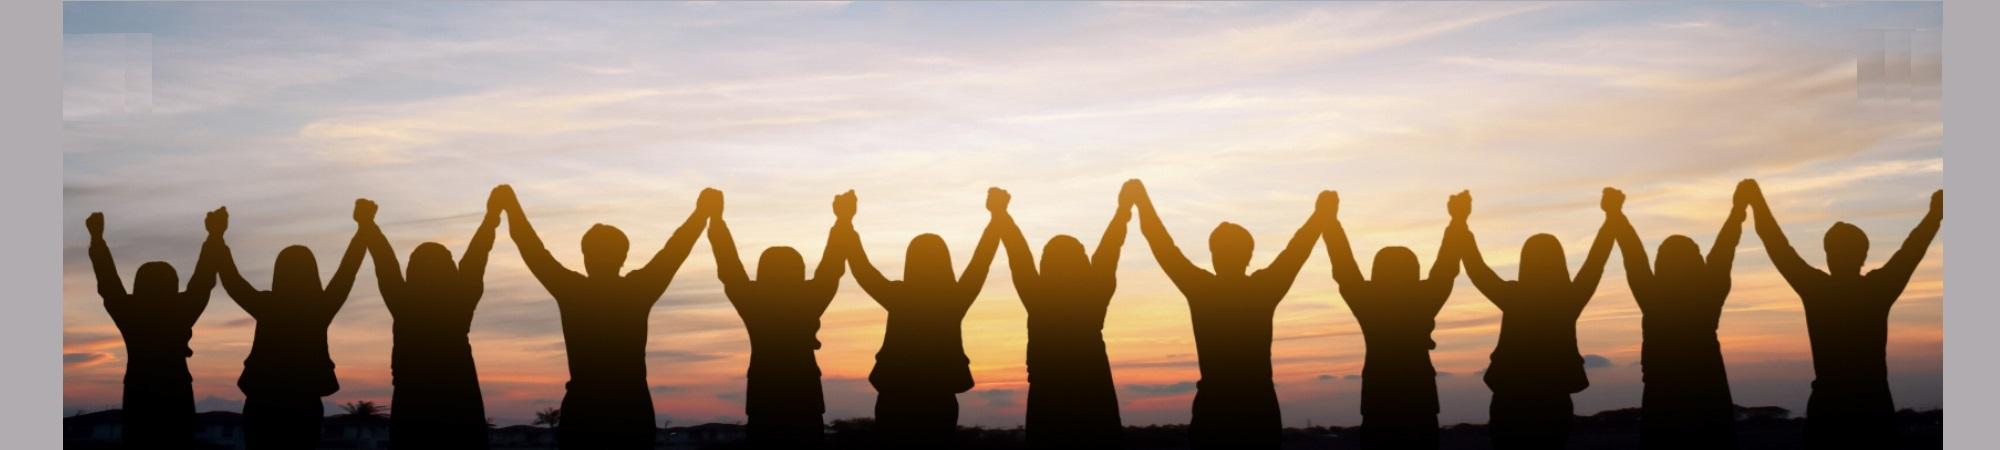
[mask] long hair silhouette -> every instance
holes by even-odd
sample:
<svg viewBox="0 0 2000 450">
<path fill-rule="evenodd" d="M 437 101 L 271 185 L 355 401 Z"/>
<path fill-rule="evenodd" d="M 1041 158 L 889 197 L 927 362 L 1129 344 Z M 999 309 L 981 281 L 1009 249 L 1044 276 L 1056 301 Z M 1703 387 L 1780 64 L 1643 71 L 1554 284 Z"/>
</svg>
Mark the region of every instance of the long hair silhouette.
<svg viewBox="0 0 2000 450">
<path fill-rule="evenodd" d="M 256 322 L 252 347 L 237 385 L 245 395 L 243 432 L 249 448 L 310 449 L 318 444 L 323 407 L 320 399 L 340 390 L 327 347 L 327 328 L 347 299 L 365 253 L 365 232 L 357 230 L 331 280 L 322 287 L 316 260 L 308 247 L 294 245 L 281 250 L 275 263 L 270 291 L 258 290 L 242 277 L 227 246 L 217 246 L 217 273 L 224 290 Z M 353 216 L 357 224 L 372 223 L 376 208 L 373 202 L 360 198 L 355 204 Z"/>
<path fill-rule="evenodd" d="M 832 207 L 838 220 L 831 229 L 824 253 L 811 279 L 805 279 L 805 265 L 799 253 L 790 247 L 770 247 L 760 256 L 757 277 L 751 280 L 738 255 L 736 245 L 722 215 L 722 202 L 717 202 L 708 226 L 708 235 L 726 297 L 743 321 L 752 347 L 747 375 L 746 406 L 748 440 L 751 447 L 775 449 L 818 448 L 823 445 L 824 398 L 815 351 L 821 347 L 816 335 L 821 325 L 820 318 L 834 298 L 846 268 L 845 246 L 837 245 L 841 234 L 851 232 L 851 219 L 857 202 L 852 190 L 835 197 Z"/>
<path fill-rule="evenodd" d="M 138 269 L 132 291 L 127 293 L 103 234 L 104 216 L 93 212 L 85 221 L 91 239 L 89 253 L 103 305 L 121 334 L 128 357 L 122 397 L 123 427 L 121 438 L 127 448 L 179 448 L 192 445 L 195 423 L 193 390 L 187 360 L 193 353 L 189 346 L 193 326 L 205 309 L 216 281 L 215 265 L 227 225 L 227 209 L 218 208 L 204 218 L 208 234 L 185 290 L 175 288 L 180 283 L 176 271 L 167 262 L 147 262 Z"/>
<path fill-rule="evenodd" d="M 1001 243 L 1006 249 L 1014 286 L 1028 314 L 1027 366 L 1029 386 L 1026 419 L 1027 444 L 1032 448 L 1119 448 L 1123 428 L 1114 384 L 1102 331 L 1111 298 L 1116 287 L 1116 270 L 1139 184 L 1128 181 L 1121 191 L 1116 210 L 1092 257 L 1078 239 L 1067 235 L 1052 236 L 1045 245 L 1038 271 L 1035 257 L 1012 216 L 1002 213 L 998 227 Z"/>
<path fill-rule="evenodd" d="M 888 312 L 884 340 L 868 379 L 878 392 L 875 414 L 877 431 L 887 438 L 891 448 L 952 448 L 958 414 L 956 395 L 974 387 L 961 339 L 961 321 L 982 288 L 998 245 L 996 225 L 988 224 L 962 277 L 953 274 L 949 252 L 943 238 L 929 233 L 913 238 L 907 249 L 903 280 L 888 280 L 870 263 L 858 234 L 851 227 L 837 232 L 857 284 Z M 989 190 L 988 208 L 996 223 L 1007 202 L 1003 191 Z"/>
<path fill-rule="evenodd" d="M 1789 243 L 1755 181 L 1745 181 L 1745 195 L 1753 207 L 1756 230 L 1775 267 L 1801 298 L 1804 306 L 1815 374 L 1807 406 L 1806 448 L 1894 448 L 1896 436 L 1893 402 L 1887 381 L 1886 350 L 1888 313 L 1906 287 L 1942 225 L 1943 190 L 1932 193 L 1929 211 L 1883 267 L 1862 274 L 1869 241 L 1860 228 L 1843 222 L 1834 224 L 1826 233 L 1824 242 L 1829 271 L 1823 271 L 1808 264 Z"/>
<path fill-rule="evenodd" d="M 1500 449 L 1538 449 L 1561 448 L 1566 444 L 1574 413 L 1571 395 L 1589 386 L 1576 340 L 1576 321 L 1595 292 L 1611 250 L 1616 218 L 1624 197 L 1615 189 L 1605 188 L 1601 204 L 1608 221 L 1601 227 L 1582 267 L 1571 280 L 1562 247 L 1556 238 L 1545 233 L 1532 236 L 1524 243 L 1517 280 L 1503 280 L 1484 262 L 1473 233 L 1465 226 L 1456 228 L 1463 264 L 1473 285 L 1503 312 L 1500 336 L 1483 380 L 1493 392 L 1489 422 L 1493 445 Z"/>
<path fill-rule="evenodd" d="M 1189 431 L 1193 448 L 1277 448 L 1281 440 L 1281 414 L 1271 374 L 1272 317 L 1322 233 L 1326 211 L 1316 210 L 1269 266 L 1253 273 L 1246 273 L 1254 244 L 1248 231 L 1233 223 L 1222 222 L 1211 235 L 1210 245 L 1215 273 L 1200 268 L 1185 257 L 1161 222 L 1142 184 L 1133 183 L 1142 232 L 1159 264 L 1188 301 L 1195 336 L 1200 374 Z"/>
<path fill-rule="evenodd" d="M 1634 226 L 1620 213 L 1614 230 L 1633 297 L 1643 313 L 1642 362 L 1643 380 L 1641 444 L 1646 449 L 1682 449 L 1687 448 L 1736 449 L 1735 412 L 1719 343 L 1716 334 L 1725 301 L 1731 289 L 1731 271 L 1748 204 L 1749 183 L 1745 182 L 1737 190 L 1730 213 L 1705 259 L 1695 241 L 1683 235 L 1668 236 L 1660 245 L 1657 261 L 1650 262 Z"/>
<path fill-rule="evenodd" d="M 1322 194 L 1319 207 L 1328 217 L 1324 239 L 1342 297 L 1361 327 L 1366 347 L 1362 377 L 1362 447 L 1388 449 L 1436 449 L 1439 444 L 1437 374 L 1428 353 L 1436 347 L 1432 337 L 1437 315 L 1449 297 L 1459 272 L 1462 230 L 1472 204 L 1469 193 L 1462 192 L 1449 198 L 1446 206 L 1451 218 L 1428 278 L 1419 279 L 1419 264 L 1415 254 L 1405 247 L 1386 247 L 1377 252 L 1370 279 L 1362 277 L 1338 214 L 1338 194 L 1329 192 Z"/>
<path fill-rule="evenodd" d="M 687 257 L 721 199 L 719 190 L 705 189 L 698 198 L 696 208 L 646 265 L 629 273 L 621 273 L 629 245 L 624 234 L 612 226 L 597 224 L 587 231 L 582 242 L 585 274 L 566 269 L 544 246 L 525 215 L 511 187 L 502 184 L 494 194 L 505 207 L 510 234 L 530 271 L 555 299 L 559 309 L 571 379 L 567 383 L 557 435 L 560 447 L 572 449 L 625 449 L 652 448 L 655 441 L 654 411 L 646 378 L 646 344 L 649 313 Z"/>
<path fill-rule="evenodd" d="M 400 449 L 464 448 L 485 449 L 488 445 L 484 406 L 468 336 L 473 316 L 484 289 L 483 276 L 500 218 L 498 188 L 489 198 L 486 213 L 460 261 L 454 263 L 450 251 L 436 242 L 421 243 L 411 254 L 406 277 L 390 243 L 375 222 L 362 224 L 382 298 L 394 321 L 391 363 L 393 391 L 390 414 L 390 446 Z"/>
</svg>

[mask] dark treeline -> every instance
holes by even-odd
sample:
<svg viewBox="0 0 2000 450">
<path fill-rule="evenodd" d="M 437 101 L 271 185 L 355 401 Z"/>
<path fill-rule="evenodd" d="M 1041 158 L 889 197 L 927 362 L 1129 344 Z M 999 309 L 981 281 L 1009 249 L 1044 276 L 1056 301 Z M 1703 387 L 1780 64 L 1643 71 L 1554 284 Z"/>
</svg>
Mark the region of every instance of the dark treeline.
<svg viewBox="0 0 2000 450">
<path fill-rule="evenodd" d="M 1267 264 L 1253 268 L 1254 235 L 1240 225 L 1222 221 L 1210 232 L 1208 268 L 1187 258 L 1163 223 L 1143 183 L 1133 179 L 1120 188 L 1107 230 L 1093 251 L 1068 234 L 1050 237 L 1037 258 L 1009 212 L 1010 194 L 993 187 L 984 206 L 991 218 L 963 270 L 955 268 L 945 239 L 929 232 L 910 239 L 897 279 L 877 270 L 852 223 L 860 201 L 852 190 L 834 197 L 826 250 L 808 279 L 803 254 L 782 245 L 761 251 L 754 279 L 743 264 L 723 216 L 723 194 L 708 188 L 661 248 L 634 270 L 624 268 L 630 243 L 617 227 L 596 223 L 581 237 L 582 271 L 570 269 L 547 249 L 510 186 L 493 188 L 482 220 L 459 260 L 440 243 L 417 244 L 403 267 L 369 199 L 354 202 L 355 233 L 330 280 L 322 283 L 315 253 L 297 244 L 278 252 L 267 289 L 242 278 L 225 235 L 230 223 L 226 208 L 207 213 L 201 256 L 184 290 L 173 267 L 160 261 L 141 265 L 129 293 L 116 269 L 99 212 L 85 220 L 98 290 L 128 349 L 122 439 L 134 448 L 181 448 L 191 441 L 197 425 L 187 361 L 192 330 L 217 283 L 256 323 L 255 334 L 238 385 L 246 399 L 241 423 L 247 448 L 308 450 L 321 444 L 323 398 L 340 390 L 327 347 L 327 328 L 348 298 L 360 266 L 372 255 L 380 292 L 393 317 L 393 405 L 386 417 L 393 448 L 493 448 L 467 334 L 484 287 L 486 258 L 503 223 L 529 271 L 557 306 L 570 371 L 553 444 L 570 449 L 644 449 L 659 442 L 645 361 L 650 313 L 704 233 L 711 243 L 725 295 L 745 324 L 751 342 L 744 445 L 762 448 L 983 448 L 989 434 L 962 432 L 956 396 L 975 387 L 960 327 L 1002 249 L 1027 315 L 1028 406 L 1022 445 L 1034 448 L 1109 448 L 1143 446 L 1161 433 L 1122 426 L 1103 330 L 1128 227 L 1134 218 L 1157 264 L 1188 301 L 1199 373 L 1189 425 L 1168 439 L 1191 448 L 1280 449 L 1322 437 L 1382 449 L 1458 448 L 1468 432 L 1463 426 L 1440 427 L 1431 333 L 1460 273 L 1501 313 L 1499 338 L 1483 380 L 1494 393 L 1481 441 L 1501 450 L 1589 447 L 1605 420 L 1577 420 L 1571 396 L 1590 387 L 1575 323 L 1596 292 L 1615 247 L 1642 315 L 1644 391 L 1635 446 L 1652 449 L 1749 447 L 1751 432 L 1734 406 L 1716 335 L 1744 222 L 1751 221 L 1768 257 L 1803 301 L 1815 376 L 1801 432 L 1809 448 L 1893 448 L 1905 440 L 1886 380 L 1887 318 L 1942 225 L 1942 190 L 1932 194 L 1928 213 L 1881 268 L 1864 272 L 1869 240 L 1857 226 L 1836 222 L 1825 234 L 1826 269 L 1815 268 L 1794 250 L 1754 180 L 1740 182 L 1708 255 L 1686 236 L 1668 236 L 1650 261 L 1641 237 L 1624 213 L 1625 193 L 1606 187 L 1599 198 L 1604 220 L 1574 273 L 1559 239 L 1546 233 L 1527 237 L 1512 278 L 1489 267 L 1475 236 L 1471 192 L 1449 196 L 1439 254 L 1427 274 L 1405 246 L 1380 249 L 1369 274 L 1359 272 L 1333 190 L 1320 192 L 1305 220 Z M 1324 241 L 1342 297 L 1360 325 L 1365 347 L 1360 428 L 1319 435 L 1284 428 L 1272 375 L 1272 318 L 1316 246 Z M 827 433 L 816 351 L 821 317 L 847 274 L 887 313 L 884 338 L 868 379 L 878 395 L 866 442 Z"/>
</svg>

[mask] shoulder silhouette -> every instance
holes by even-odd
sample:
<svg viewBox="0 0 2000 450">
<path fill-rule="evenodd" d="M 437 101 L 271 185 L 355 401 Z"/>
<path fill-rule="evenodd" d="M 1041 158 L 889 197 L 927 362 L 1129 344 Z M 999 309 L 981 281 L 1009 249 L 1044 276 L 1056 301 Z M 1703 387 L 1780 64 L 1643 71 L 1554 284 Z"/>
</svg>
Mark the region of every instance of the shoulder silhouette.
<svg viewBox="0 0 2000 450">
<path fill-rule="evenodd" d="M 468 336 L 474 311 L 482 295 L 485 266 L 500 220 L 499 187 L 489 198 L 485 214 L 461 260 L 454 262 L 450 250 L 438 243 L 428 242 L 418 245 L 411 255 L 406 275 L 388 239 L 373 221 L 362 223 L 362 233 L 372 258 L 380 293 L 392 317 L 393 345 L 391 360 L 393 392 L 390 414 L 391 446 L 402 449 L 457 448 L 486 448 L 488 444 L 483 401 Z"/>
<path fill-rule="evenodd" d="M 868 379 L 878 392 L 875 413 L 877 431 L 891 440 L 888 445 L 894 448 L 943 448 L 952 446 L 958 414 L 956 394 L 970 390 L 974 384 L 963 349 L 960 326 L 966 312 L 981 291 L 997 249 L 998 236 L 992 224 L 988 224 L 962 277 L 954 274 L 948 249 L 942 237 L 926 233 L 913 238 L 907 249 L 903 280 L 889 280 L 872 265 L 857 233 L 850 228 L 839 232 L 841 246 L 858 285 L 888 312 L 883 343 Z M 1004 191 L 990 190 L 987 208 L 997 218 L 1004 211 L 1007 201 Z"/>
<path fill-rule="evenodd" d="M 1200 373 L 1189 432 L 1194 448 L 1276 448 L 1280 443 L 1281 417 L 1272 377 L 1271 352 L 1273 315 L 1321 235 L 1326 211 L 1315 210 L 1270 265 L 1255 272 L 1247 272 L 1254 245 L 1250 232 L 1238 225 L 1223 221 L 1211 234 L 1209 243 L 1215 272 L 1196 267 L 1178 248 L 1160 220 L 1143 185 L 1133 183 L 1141 228 L 1157 261 L 1178 289 L 1187 297 L 1195 335 Z"/>
<path fill-rule="evenodd" d="M 1484 261 L 1469 227 L 1457 227 L 1459 251 L 1470 282 L 1502 312 L 1500 336 L 1484 378 L 1493 395 L 1489 421 L 1494 447 L 1502 449 L 1531 449 L 1560 448 L 1567 443 L 1573 412 L 1571 395 L 1589 386 L 1576 337 L 1576 321 L 1596 289 L 1611 250 L 1614 224 L 1624 198 L 1621 192 L 1606 187 L 1600 206 L 1608 214 L 1580 270 L 1571 278 L 1562 246 L 1554 236 L 1546 234 L 1531 235 L 1522 248 L 1517 281 L 1501 279 Z"/>
<path fill-rule="evenodd" d="M 835 244 L 843 233 L 851 232 L 851 220 L 857 201 L 851 190 L 834 198 L 833 207 L 837 220 L 830 232 L 826 249 L 811 279 L 806 278 L 805 265 L 799 252 L 789 247 L 771 247 L 760 254 L 757 277 L 751 280 L 740 259 L 732 236 L 722 214 L 722 203 L 719 198 L 714 204 L 707 231 L 725 295 L 743 321 L 752 346 L 747 377 L 746 407 L 748 439 L 751 447 L 777 449 L 820 448 L 823 444 L 824 399 L 815 351 L 822 347 L 817 339 L 821 316 L 833 300 L 846 267 L 845 246 Z"/>
<path fill-rule="evenodd" d="M 1000 239 L 1007 252 L 1013 284 L 1028 314 L 1027 364 L 1029 387 L 1026 420 L 1027 440 L 1030 448 L 1118 448 L 1123 427 L 1102 331 L 1116 282 L 1117 265 L 1139 185 L 1134 181 L 1126 183 L 1118 198 L 1117 209 L 1093 254 L 1087 254 L 1083 244 L 1071 235 L 1054 235 L 1045 245 L 1038 269 L 1035 257 L 1015 221 L 1004 211 L 998 212 Z"/>
<path fill-rule="evenodd" d="M 622 274 L 629 243 L 621 231 L 608 225 L 594 224 L 581 239 L 585 273 L 574 272 L 557 261 L 537 236 L 511 188 L 503 185 L 495 193 L 505 210 L 510 233 L 529 271 L 550 293 L 558 304 L 570 374 L 561 408 L 563 417 L 558 427 L 558 441 L 563 448 L 594 449 L 651 448 L 655 440 L 654 411 L 647 383 L 645 353 L 649 313 L 685 260 L 721 199 L 721 192 L 706 188 L 697 200 L 697 207 L 646 265 Z"/>
<path fill-rule="evenodd" d="M 1437 347 L 1430 337 L 1436 326 L 1435 318 L 1449 297 L 1459 271 L 1459 254 L 1465 247 L 1453 238 L 1465 236 L 1462 227 L 1472 205 L 1469 193 L 1462 192 L 1448 199 L 1447 208 L 1451 219 L 1428 277 L 1421 279 L 1417 256 L 1406 247 L 1386 247 L 1376 253 L 1371 277 L 1362 277 L 1338 214 L 1339 196 L 1334 192 L 1321 193 L 1319 209 L 1326 212 L 1324 240 L 1343 299 L 1361 327 L 1366 347 L 1362 379 L 1361 406 L 1363 418 L 1362 437 L 1363 447 L 1388 449 L 1437 448 L 1439 428 L 1436 372 L 1428 353 Z"/>
<path fill-rule="evenodd" d="M 1887 380 L 1886 354 L 1887 322 L 1889 311 L 1906 287 L 1942 225 L 1943 191 L 1932 194 L 1929 211 L 1886 263 L 1878 269 L 1862 273 L 1870 241 L 1860 228 L 1844 222 L 1835 223 L 1825 234 L 1824 244 L 1828 270 L 1816 269 L 1797 254 L 1770 210 L 1758 184 L 1746 180 L 1745 195 L 1753 208 L 1756 230 L 1776 269 L 1800 296 L 1805 309 L 1815 375 L 1807 408 L 1806 448 L 1886 448 L 1895 446 L 1894 408 Z"/>
<path fill-rule="evenodd" d="M 127 292 L 104 237 L 104 214 L 94 212 L 85 221 L 90 237 L 89 253 L 103 305 L 123 339 L 128 357 L 122 398 L 123 422 L 122 440 L 128 448 L 177 448 L 191 445 L 195 424 L 192 378 L 186 362 L 193 352 L 189 346 L 193 326 L 205 309 L 216 281 L 215 267 L 227 222 L 227 210 L 220 208 L 208 214 L 205 220 L 208 236 L 185 290 L 180 289 L 178 274 L 169 263 L 157 261 L 144 263 L 137 271 L 131 292 Z"/>
<path fill-rule="evenodd" d="M 254 319 L 256 326 L 251 350 L 237 386 L 245 393 L 244 430 L 246 445 L 256 448 L 312 448 L 318 444 L 323 407 L 320 399 L 339 391 L 327 345 L 327 328 L 346 301 L 365 252 L 365 235 L 357 230 L 331 280 L 322 286 L 316 259 L 307 247 L 295 245 L 282 249 L 277 258 L 269 291 L 257 289 L 241 276 L 228 246 L 217 246 L 218 264 L 216 268 L 221 284 L 232 300 Z M 372 223 L 376 205 L 362 198 L 356 201 L 353 216 L 358 224 Z"/>
</svg>

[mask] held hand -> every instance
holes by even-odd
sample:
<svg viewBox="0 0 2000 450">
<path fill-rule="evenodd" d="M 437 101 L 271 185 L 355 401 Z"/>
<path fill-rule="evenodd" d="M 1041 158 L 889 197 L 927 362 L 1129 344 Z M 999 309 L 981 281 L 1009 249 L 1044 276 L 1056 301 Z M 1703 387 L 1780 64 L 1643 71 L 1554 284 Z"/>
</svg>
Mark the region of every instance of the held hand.
<svg viewBox="0 0 2000 450">
<path fill-rule="evenodd" d="M 1733 206 L 1737 208 L 1741 208 L 1750 204 L 1760 193 L 1757 185 L 1755 181 L 1751 179 L 1745 179 L 1739 182 L 1733 197 Z"/>
<path fill-rule="evenodd" d="M 493 188 L 490 192 L 487 204 L 487 215 L 492 216 L 497 216 L 502 211 L 515 201 L 513 191 L 510 185 L 502 184 Z"/>
<path fill-rule="evenodd" d="M 1625 200 L 1625 196 L 1620 190 L 1609 187 L 1604 188 L 1600 205 L 1602 210 L 1608 215 L 1618 215 L 1622 214 L 1622 206 Z"/>
<path fill-rule="evenodd" d="M 1943 193 L 1942 189 L 1935 191 L 1931 197 L 1930 208 L 1931 212 L 1941 215 L 1944 206 Z"/>
<path fill-rule="evenodd" d="M 1338 218 L 1339 198 L 1337 191 L 1327 190 L 1323 190 L 1319 195 L 1316 202 L 1316 208 L 1315 212 L 1329 218 Z"/>
<path fill-rule="evenodd" d="M 1121 188 L 1119 196 L 1120 209 L 1127 208 L 1137 203 L 1144 194 L 1143 190 L 1143 186 L 1139 180 L 1135 178 L 1124 182 Z"/>
<path fill-rule="evenodd" d="M 354 220 L 359 224 L 370 225 L 374 225 L 374 218 L 378 208 L 374 201 L 363 198 L 356 200 L 353 215 Z"/>
<path fill-rule="evenodd" d="M 989 188 L 986 206 L 990 213 L 997 215 L 1003 215 L 1007 213 L 1007 208 L 1011 198 L 1010 194 L 1006 191 L 997 187 Z"/>
<path fill-rule="evenodd" d="M 705 188 L 699 195 L 697 201 L 697 210 L 702 211 L 711 216 L 720 216 L 724 208 L 723 192 L 713 188 Z"/>
<path fill-rule="evenodd" d="M 85 221 L 86 227 L 92 238 L 101 238 L 103 231 L 103 214 L 100 212 L 93 212 Z"/>
<path fill-rule="evenodd" d="M 206 229 L 212 236 L 222 236 L 227 229 L 229 216 L 226 207 L 220 207 L 217 209 L 208 213 L 207 214 L 204 221 Z"/>
<path fill-rule="evenodd" d="M 1448 201 L 1447 208 L 1449 213 L 1454 220 L 1465 220 L 1471 212 L 1472 208 L 1472 197 L 1469 192 L 1469 190 L 1465 190 L 1451 196 Z"/>
<path fill-rule="evenodd" d="M 844 193 L 835 196 L 833 203 L 833 210 L 839 220 L 850 220 L 856 214 L 858 200 L 854 190 L 849 190 Z"/>
</svg>

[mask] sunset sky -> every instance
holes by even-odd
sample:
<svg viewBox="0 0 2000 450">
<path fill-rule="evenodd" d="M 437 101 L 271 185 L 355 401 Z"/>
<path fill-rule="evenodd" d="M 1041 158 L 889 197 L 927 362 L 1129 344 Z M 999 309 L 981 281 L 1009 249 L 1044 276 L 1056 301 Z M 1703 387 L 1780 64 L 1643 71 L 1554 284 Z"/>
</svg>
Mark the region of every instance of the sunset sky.
<svg viewBox="0 0 2000 450">
<path fill-rule="evenodd" d="M 490 187 L 510 182 L 554 255 L 580 271 L 579 238 L 593 222 L 619 226 L 632 238 L 632 268 L 654 253 L 707 185 L 727 192 L 727 215 L 748 265 L 765 246 L 792 245 L 817 263 L 835 194 L 854 188 L 861 199 L 856 223 L 878 267 L 897 275 L 908 239 L 926 231 L 943 235 L 962 267 L 988 217 L 981 204 L 989 185 L 1012 191 L 1013 212 L 1033 246 L 1063 232 L 1094 244 L 1126 178 L 1145 179 L 1162 217 L 1191 259 L 1207 266 L 1206 235 L 1219 220 L 1241 223 L 1255 234 L 1260 267 L 1307 216 L 1320 189 L 1341 191 L 1342 215 L 1364 269 L 1381 246 L 1410 246 L 1428 266 L 1447 221 L 1446 196 L 1470 188 L 1477 201 L 1471 223 L 1496 271 L 1511 279 L 1522 239 L 1542 231 L 1561 237 L 1575 267 L 1600 223 L 1598 190 L 1615 185 L 1631 195 L 1626 208 L 1649 249 L 1676 232 L 1707 245 L 1726 215 L 1735 181 L 1757 177 L 1802 256 L 1821 265 L 1820 235 L 1837 220 L 1866 228 L 1879 266 L 1923 215 L 1929 193 L 1944 184 L 1939 113 L 1942 7 L 1936 3 L 1847 4 L 1693 3 L 986 4 L 86 3 L 64 4 L 64 413 L 118 407 L 125 351 L 93 288 L 83 217 L 101 210 L 123 276 L 156 259 L 191 273 L 202 238 L 202 212 L 227 204 L 236 259 L 252 283 L 267 288 L 273 259 L 286 244 L 310 245 L 329 275 L 354 228 L 348 212 L 356 196 L 381 203 L 380 222 L 400 253 L 431 240 L 460 251 L 476 227 Z M 741 421 L 748 337 L 721 294 L 705 239 L 651 314 L 648 369 L 658 416 L 677 425 Z M 1104 331 L 1127 424 L 1185 423 L 1198 374 L 1187 307 L 1133 229 Z M 489 415 L 505 426 L 559 403 L 567 373 L 556 307 L 504 237 L 495 246 L 471 337 Z M 1323 249 L 1317 249 L 1275 318 L 1274 371 L 1286 425 L 1357 425 L 1363 339 L 1332 278 Z M 1803 409 L 1812 376 L 1802 306 L 1747 232 L 1719 333 L 1737 403 Z M 1001 261 L 962 326 L 977 387 L 960 397 L 963 424 L 1010 427 L 1024 422 L 1026 318 Z M 1639 404 L 1640 317 L 1616 259 L 1578 326 L 1592 387 L 1575 396 L 1579 414 Z M 1941 407 L 1943 243 L 1941 235 L 1890 317 L 1889 374 L 1898 407 Z M 1462 278 L 1435 331 L 1444 423 L 1485 422 L 1489 393 L 1478 377 L 1496 340 L 1500 313 Z M 874 392 L 865 380 L 883 331 L 884 313 L 849 279 L 824 317 L 820 353 L 830 419 L 871 415 Z M 389 401 L 390 319 L 367 268 L 329 333 L 342 390 L 326 402 Z M 199 410 L 240 410 L 239 376 L 255 323 L 219 289 L 196 328 L 191 361 Z"/>
</svg>

